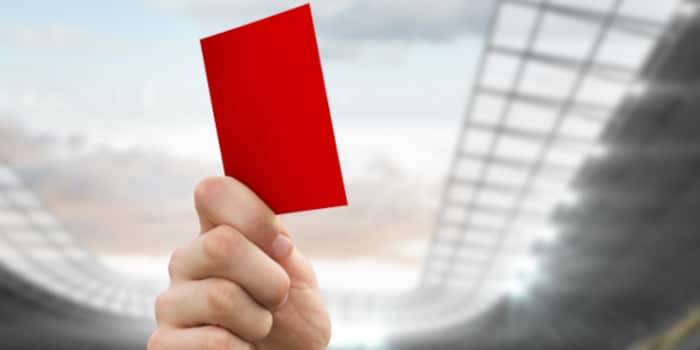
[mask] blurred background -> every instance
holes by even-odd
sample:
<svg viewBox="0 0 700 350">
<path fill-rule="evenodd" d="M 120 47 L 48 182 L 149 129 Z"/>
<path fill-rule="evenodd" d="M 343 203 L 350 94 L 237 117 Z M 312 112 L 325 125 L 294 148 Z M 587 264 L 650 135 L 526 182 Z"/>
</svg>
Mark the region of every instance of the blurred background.
<svg viewBox="0 0 700 350">
<path fill-rule="evenodd" d="M 282 216 L 299 246 L 314 262 L 333 320 L 333 349 L 700 349 L 700 156 L 700 14 L 697 0 L 445 0 L 437 2 L 406 0 L 311 1 L 339 152 L 350 206 Z M 142 349 L 153 327 L 153 297 L 167 286 L 167 261 L 171 251 L 196 236 L 198 227 L 191 194 L 199 178 L 223 174 L 198 39 L 298 5 L 301 1 L 185 0 L 149 0 L 141 1 L 0 1 L 0 348 Z"/>
</svg>

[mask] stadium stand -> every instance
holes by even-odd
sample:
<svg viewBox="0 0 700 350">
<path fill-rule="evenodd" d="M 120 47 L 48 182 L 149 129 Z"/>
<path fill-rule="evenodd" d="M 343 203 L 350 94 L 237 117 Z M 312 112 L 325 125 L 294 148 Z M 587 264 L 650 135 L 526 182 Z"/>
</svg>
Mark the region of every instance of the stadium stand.
<svg viewBox="0 0 700 350">
<path fill-rule="evenodd" d="M 664 332 L 697 304 L 700 287 L 698 267 L 700 188 L 700 105 L 698 82 L 700 75 L 700 24 L 697 0 L 655 2 L 655 11 L 640 13 L 638 1 L 628 0 L 502 0 L 497 2 L 448 178 L 419 288 L 403 295 L 326 295 L 334 318 L 334 329 L 344 337 L 333 344 L 336 349 L 582 349 L 621 349 L 634 346 L 653 346 L 644 340 L 666 338 Z M 0 164 L 0 338 L 3 348 L 142 349 L 152 326 L 153 286 L 114 273 L 85 251 L 25 187 L 8 164 Z M 692 349 L 698 338 L 690 332 L 668 349 Z M 562 44 L 561 28 L 568 28 L 576 39 Z"/>
</svg>

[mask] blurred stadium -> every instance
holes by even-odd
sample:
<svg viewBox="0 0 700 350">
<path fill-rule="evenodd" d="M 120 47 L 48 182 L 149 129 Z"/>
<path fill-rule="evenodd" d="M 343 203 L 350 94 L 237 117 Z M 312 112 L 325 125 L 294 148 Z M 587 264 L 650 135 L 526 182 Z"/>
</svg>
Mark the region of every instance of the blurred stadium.
<svg viewBox="0 0 700 350">
<path fill-rule="evenodd" d="M 700 231 L 700 88 L 700 3 L 694 0 L 660 1 L 654 6 L 640 6 L 644 1 L 502 0 L 495 3 L 466 112 L 443 190 L 420 280 L 415 288 L 399 294 L 327 291 L 325 295 L 334 319 L 333 349 L 700 349 Z M 0 349 L 142 349 L 153 327 L 152 308 L 159 284 L 112 270 L 83 246 L 26 184 L 11 159 L 0 164 Z M 565 45 L 551 41 L 564 27 L 576 38 Z"/>
</svg>

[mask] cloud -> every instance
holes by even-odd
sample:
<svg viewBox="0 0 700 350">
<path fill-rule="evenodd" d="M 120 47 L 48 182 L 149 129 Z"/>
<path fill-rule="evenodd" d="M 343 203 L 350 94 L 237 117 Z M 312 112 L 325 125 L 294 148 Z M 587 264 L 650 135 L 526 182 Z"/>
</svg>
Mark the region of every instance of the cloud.
<svg viewBox="0 0 700 350">
<path fill-rule="evenodd" d="M 408 48 L 414 45 L 447 42 L 469 35 L 482 35 L 491 13 L 492 1 L 444 0 L 432 3 L 415 0 L 336 0 L 332 1 L 311 1 L 321 54 L 327 59 L 353 59 L 367 51 L 389 57 L 402 57 Z M 297 0 L 279 1 L 265 0 L 256 2 L 211 0 L 207 1 L 181 0 L 178 10 L 204 23 L 218 23 L 227 28 L 233 24 L 241 24 L 271 15 L 306 2 Z"/>
<path fill-rule="evenodd" d="M 335 0 L 333 1 L 312 1 L 314 16 L 319 36 L 353 43 L 383 41 L 441 41 L 448 40 L 468 34 L 482 34 L 491 12 L 492 1 L 443 0 L 436 2 L 412 0 L 397 1 L 393 0 Z M 229 1 L 217 0 L 197 1 L 191 0 L 169 1 L 150 0 L 158 6 L 191 16 L 201 21 L 210 22 L 242 23 L 279 12 L 285 9 L 305 3 L 297 0 L 277 1 L 268 0 L 251 2 L 239 0 Z"/>
<path fill-rule="evenodd" d="M 65 48 L 84 45 L 89 39 L 89 36 L 79 31 L 72 30 L 60 25 L 47 26 L 42 28 L 35 28 L 24 25 L 16 25 L 14 26 L 5 26 L 0 29 L 0 42 L 6 44 L 24 48 Z"/>
<path fill-rule="evenodd" d="M 199 179 L 221 172 L 218 164 L 170 156 L 162 153 L 137 150 L 119 151 L 106 147 L 87 151 L 83 149 L 85 141 L 81 136 L 60 137 L 49 134 L 34 135 L 8 119 L 0 119 L 0 159 L 7 160 L 27 185 L 86 247 L 95 252 L 106 254 L 166 255 L 175 247 L 189 242 L 198 232 L 197 218 L 192 204 L 192 191 Z M 373 175 L 360 179 L 345 179 L 352 206 L 286 215 L 282 218 L 294 235 L 297 246 L 312 257 L 328 259 L 367 257 L 393 260 L 412 265 L 421 263 L 421 256 L 409 256 L 396 249 L 396 242 L 408 240 L 428 240 L 439 192 L 437 187 L 410 177 L 392 158 L 380 157 L 367 162 L 365 173 Z"/>
<path fill-rule="evenodd" d="M 0 25 L 0 45 L 5 45 L 25 49 L 83 49 L 105 51 L 115 51 L 121 49 L 122 45 L 110 39 L 100 38 L 89 32 L 61 24 L 53 24 L 41 26 L 18 25 Z"/>
<path fill-rule="evenodd" d="M 319 32 L 324 35 L 350 40 L 402 40 L 439 41 L 450 40 L 468 33 L 481 34 L 490 15 L 490 1 L 444 0 L 430 3 L 425 1 L 357 0 L 350 2 L 343 10 L 332 12 L 322 12 L 318 19 Z"/>
</svg>

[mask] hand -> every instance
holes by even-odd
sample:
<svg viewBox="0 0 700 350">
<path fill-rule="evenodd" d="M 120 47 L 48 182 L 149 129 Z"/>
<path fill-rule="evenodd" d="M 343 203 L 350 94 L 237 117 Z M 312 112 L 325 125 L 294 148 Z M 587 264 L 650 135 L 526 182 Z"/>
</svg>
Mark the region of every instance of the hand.
<svg viewBox="0 0 700 350">
<path fill-rule="evenodd" d="M 171 258 L 169 268 L 171 286 L 156 299 L 156 318 L 158 327 L 149 340 L 147 350 L 252 349 L 261 350 L 294 349 L 313 350 L 326 348 L 330 338 L 330 321 L 311 265 L 292 244 L 291 238 L 272 211 L 250 190 L 238 181 L 227 177 L 216 177 L 203 180 L 195 189 L 195 204 L 199 217 L 202 234 L 188 246 L 175 250 Z"/>
</svg>

